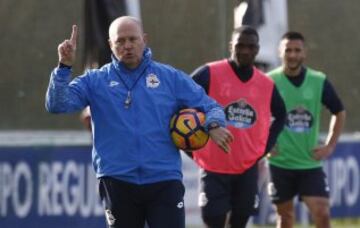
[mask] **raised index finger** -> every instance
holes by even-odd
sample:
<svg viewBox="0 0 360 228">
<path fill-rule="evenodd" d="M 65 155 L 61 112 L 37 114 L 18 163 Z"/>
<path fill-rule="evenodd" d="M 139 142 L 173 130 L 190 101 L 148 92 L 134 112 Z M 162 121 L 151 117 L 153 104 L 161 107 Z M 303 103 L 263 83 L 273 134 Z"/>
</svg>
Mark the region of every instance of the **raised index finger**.
<svg viewBox="0 0 360 228">
<path fill-rule="evenodd" d="M 76 46 L 77 38 L 78 34 L 78 30 L 77 25 L 73 25 L 72 27 L 72 31 L 70 39 L 71 44 L 75 46 Z"/>
</svg>

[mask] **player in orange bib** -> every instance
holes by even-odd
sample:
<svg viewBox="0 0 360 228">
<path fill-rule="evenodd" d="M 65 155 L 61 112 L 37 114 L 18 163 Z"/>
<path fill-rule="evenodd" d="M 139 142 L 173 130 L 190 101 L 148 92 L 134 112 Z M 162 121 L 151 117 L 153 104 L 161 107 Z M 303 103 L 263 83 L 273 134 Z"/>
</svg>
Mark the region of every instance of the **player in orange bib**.
<svg viewBox="0 0 360 228">
<path fill-rule="evenodd" d="M 250 216 L 257 212 L 259 204 L 257 181 L 258 172 L 257 163 L 273 146 L 279 133 L 283 127 L 286 113 L 283 101 L 272 80 L 254 66 L 254 61 L 259 49 L 259 37 L 256 30 L 247 26 L 243 26 L 233 32 L 231 44 L 231 58 L 209 63 L 197 69 L 193 74 L 193 79 L 207 91 L 208 95 L 212 97 L 219 103 L 224 106 L 227 122 L 227 128 L 234 136 L 234 140 L 231 146 L 231 152 L 227 154 L 223 152 L 211 139 L 206 147 L 193 154 L 193 159 L 201 168 L 201 188 L 199 198 L 199 204 L 201 208 L 202 218 L 208 228 L 224 228 L 227 220 L 231 228 L 238 228 L 245 227 Z M 273 115 L 274 121 L 270 122 Z M 214 125 L 209 127 L 218 127 Z"/>
</svg>

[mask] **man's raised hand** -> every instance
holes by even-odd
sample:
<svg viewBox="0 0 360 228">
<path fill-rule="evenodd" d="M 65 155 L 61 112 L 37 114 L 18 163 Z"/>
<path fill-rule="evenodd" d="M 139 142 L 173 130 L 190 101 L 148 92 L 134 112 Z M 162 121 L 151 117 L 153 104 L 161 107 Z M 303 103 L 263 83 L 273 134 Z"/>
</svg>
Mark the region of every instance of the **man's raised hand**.
<svg viewBox="0 0 360 228">
<path fill-rule="evenodd" d="M 65 40 L 60 44 L 59 43 L 58 50 L 59 62 L 68 66 L 72 66 L 74 64 L 76 56 L 76 50 L 78 33 L 78 29 L 76 25 L 73 25 L 72 28 L 72 32 L 70 38 Z"/>
</svg>

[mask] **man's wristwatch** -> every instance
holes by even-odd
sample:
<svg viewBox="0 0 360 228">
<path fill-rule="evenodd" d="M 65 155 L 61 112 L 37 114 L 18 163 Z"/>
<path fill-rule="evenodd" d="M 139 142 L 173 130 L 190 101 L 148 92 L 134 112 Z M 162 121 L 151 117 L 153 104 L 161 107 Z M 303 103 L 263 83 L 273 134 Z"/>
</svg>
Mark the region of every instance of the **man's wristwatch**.
<svg viewBox="0 0 360 228">
<path fill-rule="evenodd" d="M 219 123 L 215 122 L 212 122 L 208 125 L 207 130 L 208 131 L 209 131 L 220 127 Z"/>
</svg>

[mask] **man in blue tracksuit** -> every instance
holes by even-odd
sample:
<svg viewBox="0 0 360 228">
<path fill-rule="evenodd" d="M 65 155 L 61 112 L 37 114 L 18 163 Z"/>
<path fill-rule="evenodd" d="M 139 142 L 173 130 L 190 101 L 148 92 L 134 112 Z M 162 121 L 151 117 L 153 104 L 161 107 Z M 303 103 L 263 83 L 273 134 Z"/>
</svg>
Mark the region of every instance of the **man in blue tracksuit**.
<svg viewBox="0 0 360 228">
<path fill-rule="evenodd" d="M 183 199 L 184 193 L 184 187 L 182 183 L 181 160 L 180 153 L 172 142 L 169 131 L 169 124 L 171 116 L 180 109 L 186 107 L 196 108 L 206 113 L 206 119 L 205 126 L 214 142 L 218 144 L 225 152 L 229 152 L 229 144 L 232 140 L 232 134 L 225 128 L 225 118 L 221 107 L 205 94 L 204 90 L 193 82 L 186 74 L 169 66 L 151 60 L 151 50 L 146 47 L 146 35 L 143 31 L 141 22 L 133 17 L 126 16 L 118 18 L 111 23 L 109 30 L 109 42 L 112 52 L 112 62 L 96 70 L 91 70 L 71 81 L 71 67 L 75 60 L 77 33 L 77 28 L 74 24 L 70 39 L 64 41 L 58 46 L 59 66 L 52 72 L 46 98 L 46 107 L 49 112 L 56 113 L 68 113 L 81 110 L 90 105 L 92 120 L 93 144 L 92 156 L 94 169 L 99 180 L 100 196 L 103 202 L 108 227 L 121 227 L 142 228 L 146 220 L 150 227 L 160 228 L 177 227 L 181 228 L 185 227 L 185 220 Z"/>
</svg>

